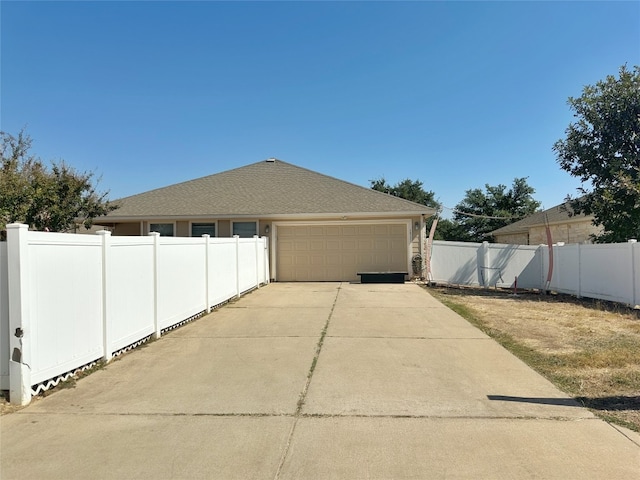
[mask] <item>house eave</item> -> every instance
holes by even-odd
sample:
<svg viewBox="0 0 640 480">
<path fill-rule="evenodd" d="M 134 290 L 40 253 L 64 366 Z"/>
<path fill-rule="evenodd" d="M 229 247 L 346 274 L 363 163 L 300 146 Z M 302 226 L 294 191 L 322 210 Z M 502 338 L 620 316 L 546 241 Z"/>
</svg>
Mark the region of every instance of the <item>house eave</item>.
<svg viewBox="0 0 640 480">
<path fill-rule="evenodd" d="M 258 214 L 254 213 L 230 214 L 169 215 L 109 216 L 94 219 L 94 223 L 98 224 L 105 223 L 138 222 L 143 221 L 168 220 L 217 219 L 263 219 L 293 220 L 302 219 L 334 219 L 373 218 L 385 217 L 388 218 L 402 218 L 422 216 L 428 217 L 435 214 L 435 210 L 427 208 L 423 210 L 398 212 L 349 212 L 327 213 L 307 213 L 285 214 Z"/>
</svg>

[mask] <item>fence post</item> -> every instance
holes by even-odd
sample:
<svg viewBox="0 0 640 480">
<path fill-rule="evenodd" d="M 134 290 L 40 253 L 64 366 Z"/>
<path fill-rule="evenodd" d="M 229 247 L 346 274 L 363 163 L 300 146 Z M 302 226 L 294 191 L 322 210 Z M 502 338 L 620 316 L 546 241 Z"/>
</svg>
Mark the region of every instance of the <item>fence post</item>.
<svg viewBox="0 0 640 480">
<path fill-rule="evenodd" d="M 260 288 L 260 283 L 259 261 L 259 239 L 258 235 L 254 235 L 255 251 L 256 257 L 255 262 L 256 276 L 255 274 L 256 282 L 256 288 Z"/>
<path fill-rule="evenodd" d="M 108 363 L 112 358 L 112 354 L 110 332 L 110 328 L 112 324 L 110 311 L 109 307 L 111 274 L 110 269 L 110 262 L 111 231 L 102 230 L 95 233 L 101 236 L 102 246 L 102 315 L 103 337 L 103 360 Z"/>
<path fill-rule="evenodd" d="M 482 254 L 481 256 L 482 260 L 481 271 L 482 273 L 483 287 L 488 288 L 490 285 L 490 280 L 489 269 L 490 265 L 489 244 L 487 241 L 483 241 L 481 246 Z"/>
<path fill-rule="evenodd" d="M 269 242 L 269 238 L 263 238 L 263 247 L 264 255 L 263 259 L 264 269 L 264 281 L 265 285 L 269 284 L 270 282 L 269 257 L 270 258 Z"/>
<path fill-rule="evenodd" d="M 236 298 L 240 298 L 240 266 L 239 257 L 240 259 L 239 250 L 239 239 L 240 239 L 239 235 L 234 235 L 233 237 L 235 240 L 235 247 L 236 257 L 235 255 L 236 263 Z"/>
<path fill-rule="evenodd" d="M 161 335 L 161 329 L 159 323 L 159 312 L 158 303 L 159 299 L 158 292 L 158 258 L 160 232 L 150 232 L 149 235 L 153 237 L 153 297 L 154 305 L 153 309 L 154 327 L 154 332 L 152 335 L 152 339 L 158 339 Z"/>
<path fill-rule="evenodd" d="M 582 298 L 581 292 L 582 286 L 581 266 L 582 262 L 582 256 L 581 245 L 579 242 L 577 245 L 577 255 L 578 259 L 577 272 L 578 275 L 577 298 Z"/>
<path fill-rule="evenodd" d="M 28 298 L 29 255 L 28 248 L 28 225 L 14 224 L 7 225 L 8 302 L 9 306 L 9 345 L 11 354 L 9 359 L 10 393 L 10 402 L 14 404 L 23 405 L 30 403 L 32 395 L 31 386 L 31 337 L 30 312 Z"/>
<path fill-rule="evenodd" d="M 630 250 L 631 274 L 631 286 L 632 290 L 631 295 L 631 307 L 634 308 L 638 304 L 638 300 L 636 294 L 636 290 L 637 284 L 636 280 L 635 259 L 635 252 L 637 244 L 637 239 L 629 239 L 628 241 Z"/>
<path fill-rule="evenodd" d="M 205 305 L 207 314 L 211 312 L 210 304 L 209 289 L 209 274 L 210 276 L 209 267 L 209 257 L 210 241 L 209 243 L 210 235 L 208 234 L 203 234 L 202 237 L 204 238 L 205 250 Z"/>
</svg>

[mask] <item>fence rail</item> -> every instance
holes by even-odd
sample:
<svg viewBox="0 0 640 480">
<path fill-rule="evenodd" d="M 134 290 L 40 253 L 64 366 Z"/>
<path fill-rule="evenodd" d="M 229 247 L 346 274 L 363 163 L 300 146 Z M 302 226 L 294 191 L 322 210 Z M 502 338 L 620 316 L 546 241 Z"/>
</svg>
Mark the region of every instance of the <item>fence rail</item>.
<svg viewBox="0 0 640 480">
<path fill-rule="evenodd" d="M 154 233 L 147 237 L 111 237 L 110 232 L 103 231 L 94 236 L 29 231 L 25 225 L 12 224 L 7 227 L 7 242 L 0 243 L 0 389 L 9 390 L 11 403 L 28 404 L 37 386 L 85 365 L 102 359 L 108 361 L 120 350 L 150 337 L 159 337 L 162 332 L 269 281 L 268 242 L 263 238 L 182 238 L 162 237 Z"/>
<path fill-rule="evenodd" d="M 430 280 L 439 283 L 482 286 L 514 287 L 517 277 L 517 286 L 521 288 L 548 290 L 584 297 L 613 301 L 636 307 L 640 302 L 640 244 L 634 241 L 618 244 L 600 244 L 596 245 L 564 244 L 553 245 L 553 260 L 551 281 L 547 282 L 550 263 L 549 247 L 545 245 L 535 246 L 434 241 L 432 247 Z"/>
</svg>

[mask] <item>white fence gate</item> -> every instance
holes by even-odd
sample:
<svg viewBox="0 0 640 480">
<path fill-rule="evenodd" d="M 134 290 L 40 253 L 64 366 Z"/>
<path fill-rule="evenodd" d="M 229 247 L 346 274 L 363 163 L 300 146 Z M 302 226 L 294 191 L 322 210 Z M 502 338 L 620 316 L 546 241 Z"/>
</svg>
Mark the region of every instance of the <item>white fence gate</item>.
<svg viewBox="0 0 640 480">
<path fill-rule="evenodd" d="M 27 225 L 8 225 L 8 241 L 0 243 L 0 389 L 9 389 L 11 402 L 27 404 L 33 394 L 57 382 L 71 371 L 101 359 L 110 360 L 117 352 L 153 337 L 159 337 L 162 332 L 269 281 L 268 244 L 265 238 L 172 238 L 151 234 L 147 237 L 112 237 L 108 231 L 94 236 L 28 231 Z"/>
</svg>

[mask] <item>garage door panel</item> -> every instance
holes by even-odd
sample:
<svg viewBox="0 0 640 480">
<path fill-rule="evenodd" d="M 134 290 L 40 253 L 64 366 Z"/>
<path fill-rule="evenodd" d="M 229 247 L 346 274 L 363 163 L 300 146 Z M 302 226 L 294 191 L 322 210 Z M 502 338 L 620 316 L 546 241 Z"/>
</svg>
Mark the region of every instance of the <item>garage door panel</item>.
<svg viewBox="0 0 640 480">
<path fill-rule="evenodd" d="M 406 226 L 404 225 L 397 224 L 395 225 L 389 225 L 389 235 L 399 236 L 403 236 L 406 232 Z"/>
<path fill-rule="evenodd" d="M 341 256 L 338 254 L 334 253 L 330 253 L 325 256 L 327 266 L 340 266 L 341 264 Z"/>
<path fill-rule="evenodd" d="M 355 253 L 345 252 L 342 256 L 342 265 L 346 267 L 347 266 L 356 266 L 357 264 L 357 254 Z"/>
<path fill-rule="evenodd" d="M 372 251 L 374 248 L 374 244 L 375 242 L 373 238 L 364 238 L 359 240 L 358 241 L 358 249 L 361 250 Z"/>
<path fill-rule="evenodd" d="M 307 252 L 309 249 L 309 241 L 303 240 L 296 240 L 294 243 L 294 251 L 297 252 Z"/>
<path fill-rule="evenodd" d="M 278 247 L 279 251 L 284 252 L 289 252 L 293 251 L 293 242 L 289 240 L 281 240 L 283 241 L 279 242 Z"/>
<path fill-rule="evenodd" d="M 371 236 L 375 234 L 373 225 L 361 225 L 363 226 L 358 226 L 357 229 L 358 235 L 363 236 Z"/>
<path fill-rule="evenodd" d="M 339 251 L 340 249 L 341 243 L 339 239 L 327 239 L 326 241 L 326 245 L 327 251 Z"/>
<path fill-rule="evenodd" d="M 408 230 L 406 224 L 358 224 L 354 225 L 330 225 L 278 226 L 277 233 L 277 280 L 282 281 L 358 281 L 358 271 L 386 271 L 390 270 L 401 271 L 406 269 L 408 252 L 407 235 Z"/>
<path fill-rule="evenodd" d="M 345 251 L 355 251 L 357 248 L 357 240 L 351 238 L 347 238 L 342 241 L 342 250 Z"/>
<path fill-rule="evenodd" d="M 325 263 L 325 257 L 322 255 L 312 255 L 314 254 L 310 255 L 310 264 L 317 267 L 318 266 L 323 266 Z"/>
</svg>

